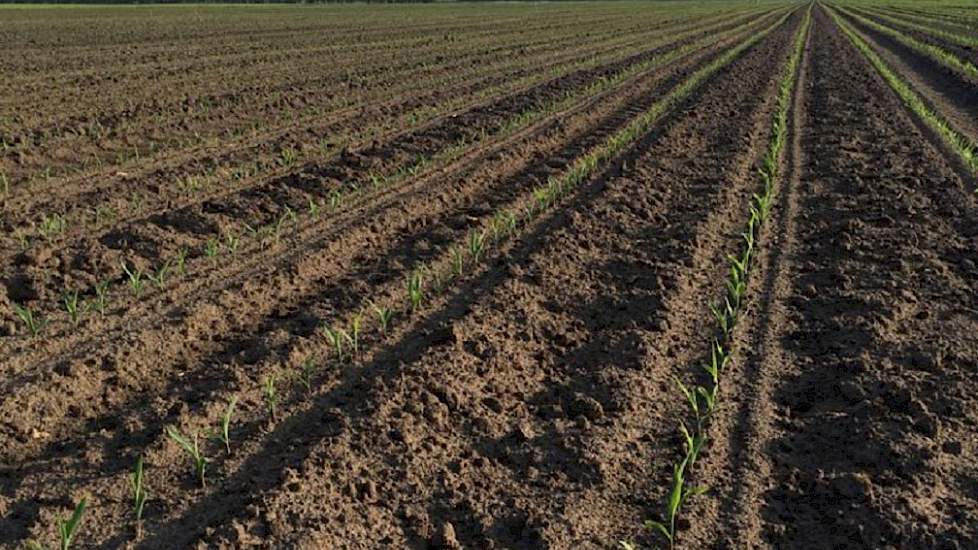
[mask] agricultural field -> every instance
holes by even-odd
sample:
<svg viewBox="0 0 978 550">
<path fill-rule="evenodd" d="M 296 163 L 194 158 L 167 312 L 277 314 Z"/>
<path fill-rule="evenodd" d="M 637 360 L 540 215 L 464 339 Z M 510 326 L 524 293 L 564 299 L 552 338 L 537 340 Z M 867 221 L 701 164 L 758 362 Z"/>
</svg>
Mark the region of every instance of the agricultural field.
<svg viewBox="0 0 978 550">
<path fill-rule="evenodd" d="M 978 548 L 978 167 L 978 5 L 966 0 L 702 1 L 379 5 L 0 6 L 0 548 L 441 548 L 456 549 L 689 548 Z"/>
</svg>

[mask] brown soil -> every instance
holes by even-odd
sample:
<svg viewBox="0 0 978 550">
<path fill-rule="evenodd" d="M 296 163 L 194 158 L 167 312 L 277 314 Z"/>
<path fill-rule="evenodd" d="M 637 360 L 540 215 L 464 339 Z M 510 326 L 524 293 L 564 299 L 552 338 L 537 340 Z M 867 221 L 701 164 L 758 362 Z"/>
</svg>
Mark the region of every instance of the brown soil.
<svg viewBox="0 0 978 550">
<path fill-rule="evenodd" d="M 769 136 L 782 70 L 806 10 L 799 7 L 760 41 L 699 84 L 626 148 L 551 207 L 537 211 L 534 189 L 612 136 L 731 48 L 771 25 L 790 10 L 690 14 L 665 10 L 632 22 L 621 6 L 589 7 L 596 30 L 572 45 L 575 7 L 536 7 L 529 28 L 566 39 L 532 55 L 571 62 L 564 74 L 545 76 L 555 63 L 532 67 L 474 47 L 437 61 L 449 72 L 480 62 L 458 85 L 461 96 L 413 127 L 402 117 L 443 97 L 422 87 L 393 103 L 273 128 L 226 142 L 169 151 L 135 164 L 132 176 L 85 174 L 15 192 L 2 203 L 8 230 L 74 204 L 109 205 L 132 186 L 148 191 L 147 205 L 106 222 L 82 221 L 62 234 L 0 249 L 0 520 L 0 548 L 18 548 L 28 537 L 53 542 L 57 523 L 82 496 L 90 499 L 77 548 L 612 548 L 622 539 L 647 549 L 663 542 L 641 522 L 662 517 L 672 466 L 683 450 L 676 423 L 686 412 L 673 380 L 699 368 L 715 331 L 708 305 L 723 296 L 727 256 L 737 248 Z M 977 412 L 968 374 L 978 368 L 978 211 L 973 176 L 916 120 L 816 4 L 790 111 L 790 137 L 773 217 L 764 228 L 709 444 L 692 477 L 710 492 L 688 502 L 678 525 L 678 548 L 968 548 L 978 545 Z M 430 37 L 451 31 L 473 44 L 495 28 L 463 17 L 399 26 L 385 15 L 362 27 L 340 16 L 332 31 L 356 41 L 358 54 L 383 67 L 385 52 L 418 43 L 420 59 L 445 53 Z M 320 54 L 295 21 L 272 10 L 267 27 L 236 19 L 193 66 L 204 72 L 267 61 L 257 49 L 231 55 L 242 36 Z M 414 311 L 406 301 L 406 280 L 422 266 L 447 266 L 500 211 L 528 212 L 513 234 L 465 261 L 457 277 L 425 272 L 424 302 Z M 161 27 L 131 45 L 133 67 L 177 66 L 168 29 Z M 195 482 L 187 455 L 163 434 L 169 424 L 200 437 L 209 462 L 205 487 Z M 148 280 L 140 296 L 131 292 L 119 262 L 150 272 L 186 248 L 186 273 L 173 267 L 161 289 Z M 67 26 L 59 49 L 106 53 L 113 67 L 127 66 L 110 32 L 86 43 L 85 30 Z M 953 94 L 926 66 L 868 33 L 915 85 Z M 86 310 L 76 327 L 63 309 L 62 291 L 75 288 L 91 304 L 96 282 L 108 278 L 106 314 Z M 290 165 L 275 164 L 284 146 L 343 131 L 352 139 Z M 144 456 L 150 499 L 138 530 L 132 517 L 128 475 L 137 456 Z M 321 327 L 348 327 L 359 314 L 366 326 L 351 357 L 337 357 Z M 502 45 L 516 49 L 534 33 L 518 33 L 520 6 L 496 14 Z M 39 59 L 0 61 L 24 87 L 54 68 Z M 166 184 L 203 168 L 222 186 L 185 196 Z M 230 399 L 236 399 L 229 454 L 211 435 Z M 50 321 L 33 337 L 10 309 L 17 302 Z M 313 89 L 326 70 L 312 65 L 307 75 L 281 70 L 301 90 Z M 77 79 L 99 66 L 71 52 L 61 70 Z M 240 232 L 242 244 L 207 257 L 209 241 Z M 252 153 L 264 168 L 239 180 L 230 175 Z M 273 239 L 259 241 L 243 228 L 281 225 Z M 392 306 L 392 323 L 381 332 L 373 306 Z M 274 92 L 264 86 L 233 100 L 242 106 Z M 278 381 L 274 415 L 265 396 L 268 380 Z M 599 83 L 631 67 L 643 67 L 609 86 Z M 517 118 L 566 99 L 556 111 Z M 335 190 L 350 198 L 329 207 Z"/>
</svg>

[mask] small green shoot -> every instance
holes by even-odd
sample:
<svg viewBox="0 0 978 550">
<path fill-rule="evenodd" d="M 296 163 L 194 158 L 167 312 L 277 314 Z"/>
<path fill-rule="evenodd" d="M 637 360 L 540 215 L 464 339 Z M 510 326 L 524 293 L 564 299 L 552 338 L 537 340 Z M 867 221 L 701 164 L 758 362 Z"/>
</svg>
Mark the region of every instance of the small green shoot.
<svg viewBox="0 0 978 550">
<path fill-rule="evenodd" d="M 73 291 L 66 291 L 63 292 L 62 301 L 70 321 L 73 325 L 77 325 L 80 317 L 79 302 L 79 294 L 77 290 Z"/>
<path fill-rule="evenodd" d="M 424 277 L 421 271 L 416 271 L 408 278 L 408 294 L 412 312 L 417 312 L 420 308 L 422 304 L 424 296 L 423 289 Z"/>
<path fill-rule="evenodd" d="M 266 377 L 263 389 L 263 393 L 271 420 L 274 422 L 277 420 L 277 406 L 279 398 L 276 387 L 277 379 L 276 375 L 273 374 Z"/>
<path fill-rule="evenodd" d="M 41 330 L 46 324 L 46 320 L 39 315 L 35 314 L 31 309 L 13 303 L 12 307 L 15 314 L 24 324 L 32 336 L 36 337 Z"/>
<path fill-rule="evenodd" d="M 372 306 L 376 315 L 377 315 L 382 334 L 386 335 L 388 331 L 393 314 L 392 308 L 388 307 L 383 307 L 375 304 Z"/>
<path fill-rule="evenodd" d="M 60 539 L 59 546 L 59 550 L 69 550 L 72 542 L 77 533 L 87 505 L 87 498 L 82 498 L 76 506 L 71 516 L 67 519 L 59 522 L 58 529 Z M 44 547 L 39 543 L 33 540 L 27 540 L 26 547 L 31 550 L 44 550 Z"/>
<path fill-rule="evenodd" d="M 217 437 L 224 445 L 227 453 L 230 457 L 231 452 L 230 443 L 230 435 L 229 433 L 232 416 L 238 399 L 236 395 L 230 400 L 226 409 L 221 418 L 221 422 Z"/>
<path fill-rule="evenodd" d="M 102 316 L 104 316 L 107 308 L 108 294 L 108 289 L 110 281 L 107 279 L 96 284 L 94 288 L 95 296 L 96 296 L 91 305 L 92 308 Z"/>
<path fill-rule="evenodd" d="M 127 275 L 130 287 L 133 293 L 137 298 L 141 296 L 145 284 L 143 280 L 144 273 L 139 269 L 134 267 L 134 270 L 130 270 L 126 263 L 122 262 L 122 268 L 126 275 Z"/>
<path fill-rule="evenodd" d="M 129 479 L 133 502 L 133 513 L 137 523 L 137 530 L 139 529 L 138 525 L 142 519 L 145 503 L 147 499 L 147 493 L 144 484 L 144 465 L 143 456 L 138 456 L 133 471 Z"/>
<path fill-rule="evenodd" d="M 205 487 L 205 476 L 208 460 L 202 453 L 199 447 L 199 439 L 196 433 L 194 434 L 192 442 L 185 437 L 173 426 L 166 426 L 166 434 L 181 447 L 191 458 L 195 475 L 198 479 L 201 487 Z"/>
<path fill-rule="evenodd" d="M 169 259 L 154 272 L 156 273 L 152 273 L 147 276 L 154 285 L 160 290 L 165 290 L 166 277 L 170 269 L 171 261 Z"/>
</svg>

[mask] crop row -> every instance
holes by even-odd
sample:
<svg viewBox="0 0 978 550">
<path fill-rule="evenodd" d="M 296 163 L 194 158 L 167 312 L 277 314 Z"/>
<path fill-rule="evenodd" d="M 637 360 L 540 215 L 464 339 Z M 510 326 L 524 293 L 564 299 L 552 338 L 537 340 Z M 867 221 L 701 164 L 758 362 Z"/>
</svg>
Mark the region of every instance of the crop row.
<svg viewBox="0 0 978 550">
<path fill-rule="evenodd" d="M 219 156 L 197 164 L 203 164 L 204 171 L 184 174 L 178 181 L 195 190 L 195 200 L 211 199 L 216 193 L 206 192 L 213 182 L 227 179 L 229 173 L 233 180 L 245 179 L 244 185 L 258 177 L 287 173 L 295 169 L 285 157 L 295 153 L 301 163 L 321 162 L 336 156 L 344 144 L 360 140 L 385 139 L 381 127 L 369 124 L 350 130 L 356 133 L 345 137 L 342 133 L 319 141 L 315 148 L 304 145 L 302 141 L 324 132 L 334 134 L 333 127 L 354 116 L 356 110 L 346 109 L 335 114 L 336 120 L 316 120 L 314 127 L 304 128 L 305 119 L 284 125 L 280 132 L 245 141 L 233 148 L 223 143 L 218 150 Z M 488 87 L 475 91 L 474 96 L 459 94 L 435 106 L 420 105 L 403 114 L 400 120 L 385 118 L 380 123 L 393 127 L 395 133 L 403 133 L 406 125 L 412 132 L 416 128 L 424 128 L 425 121 L 436 121 L 447 115 L 458 114 L 458 109 L 472 107 L 474 101 L 530 86 L 569 75 L 574 71 L 591 70 L 607 60 L 604 55 L 583 60 L 576 59 L 563 66 L 555 66 L 548 75 L 532 74 L 522 78 L 493 79 L 497 84 L 487 81 Z M 132 190 L 133 200 L 117 199 L 109 206 L 115 222 L 126 219 L 117 215 L 133 205 L 146 206 L 165 203 L 182 203 L 179 196 L 184 185 L 167 185 L 161 181 L 158 192 L 149 194 Z M 740 19 L 669 34 L 656 41 L 638 44 L 644 48 L 655 48 L 671 41 L 679 42 L 698 33 L 739 25 Z M 142 188 L 173 172 L 173 167 L 157 170 L 158 174 L 139 174 L 141 161 L 134 159 L 130 168 L 137 171 L 124 178 L 138 177 Z M 237 191 L 241 186 L 223 181 L 218 194 Z M 95 201 L 81 195 L 70 204 L 91 204 Z M 270 147 L 277 149 L 276 155 L 266 158 L 258 154 Z M 99 219 L 97 203 L 84 215 Z M 114 178 L 110 178 L 108 183 L 96 182 L 98 189 L 111 184 Z M 103 192 L 88 190 L 87 195 Z M 612 56 L 621 56 L 618 52 L 611 51 Z M 33 204 L 33 212 L 40 209 Z M 63 216 L 69 212 L 57 212 Z"/>
<path fill-rule="evenodd" d="M 978 36 L 959 32 L 952 32 L 938 26 L 918 23 L 919 19 L 912 16 L 898 15 L 890 15 L 891 12 L 879 9 L 860 9 L 861 12 L 870 14 L 886 22 L 919 32 L 925 35 L 939 39 L 955 45 L 967 48 L 978 48 Z"/>
<path fill-rule="evenodd" d="M 844 34 L 864 56 L 913 113 L 917 115 L 930 129 L 940 136 L 973 174 L 978 174 L 978 146 L 967 137 L 954 128 L 952 124 L 925 101 L 906 80 L 894 71 L 850 25 L 833 9 L 828 9 L 828 13 Z"/>
<path fill-rule="evenodd" d="M 690 95 L 710 77 L 786 20 L 786 14 L 775 23 L 724 53 L 720 57 L 694 72 L 622 129 L 572 161 L 567 171 L 532 190 L 510 206 L 500 209 L 480 228 L 470 230 L 462 241 L 447 247 L 436 260 L 415 268 L 405 281 L 401 297 L 389 302 L 373 299 L 350 318 L 321 323 L 321 341 L 303 352 L 305 359 L 289 373 L 269 372 L 262 377 L 260 390 L 270 419 L 278 415 L 282 380 L 293 380 L 300 387 L 312 388 L 324 358 L 329 357 L 336 364 L 355 362 L 364 352 L 363 343 L 368 331 L 375 331 L 382 338 L 396 320 L 424 314 L 424 305 L 453 281 L 474 271 L 494 247 L 500 246 L 545 212 L 556 206 L 576 188 L 599 172 L 606 163 L 625 150 L 667 112 Z M 198 483 L 205 483 L 208 460 L 200 444 L 199 430 L 181 430 L 170 426 L 165 436 L 184 450 L 189 460 L 191 473 Z M 217 436 L 225 450 L 231 447 L 229 434 L 234 401 L 232 398 L 220 423 Z M 133 491 L 133 521 L 138 523 L 137 499 L 136 483 L 131 480 Z M 138 478 L 143 481 L 143 473 L 137 461 Z M 146 486 L 141 480 L 143 499 L 145 503 Z M 369 318 L 364 316 L 364 311 L 371 311 Z"/>
<path fill-rule="evenodd" d="M 742 246 L 738 254 L 729 256 L 730 265 L 725 283 L 727 293 L 720 304 L 709 304 L 716 323 L 716 335 L 712 340 L 708 355 L 709 361 L 701 366 L 703 371 L 693 374 L 698 380 L 707 375 L 703 383 L 686 384 L 676 377 L 675 382 L 688 408 L 688 419 L 679 419 L 679 428 L 684 447 L 680 460 L 674 464 L 665 508 L 658 519 L 651 519 L 646 522 L 647 528 L 665 538 L 671 548 L 675 547 L 677 535 L 677 521 L 688 499 L 706 493 L 709 489 L 704 485 L 690 485 L 697 459 L 708 443 L 708 429 L 710 420 L 719 404 L 721 379 L 733 356 L 734 331 L 742 316 L 747 299 L 748 278 L 754 263 L 755 248 L 760 244 L 764 225 L 770 215 L 776 189 L 781 177 L 782 157 L 788 134 L 788 115 L 796 85 L 798 72 L 811 21 L 811 5 L 809 5 L 796 35 L 790 57 L 786 63 L 780 83 L 768 147 L 762 159 L 759 171 L 761 191 L 753 196 L 748 219 L 742 234 Z M 634 550 L 636 545 L 622 540 L 619 545 L 627 550 Z"/>
<path fill-rule="evenodd" d="M 198 325 L 196 311 L 218 309 L 225 321 L 217 333 L 209 332 L 205 337 L 210 341 L 250 341 L 254 332 L 265 333 L 277 325 L 288 329 L 296 320 L 272 316 L 265 304 L 256 307 L 249 318 L 236 318 L 236 307 L 225 298 L 250 302 L 257 299 L 279 310 L 309 312 L 323 310 L 318 316 L 331 317 L 332 301 L 323 302 L 323 296 L 346 295 L 363 280 L 370 280 L 375 287 L 392 283 L 405 276 L 408 268 L 386 258 L 388 253 L 397 258 L 397 247 L 445 233 L 434 229 L 420 231 L 405 218 L 391 218 L 380 235 L 376 226 L 370 231 L 358 231 L 356 227 L 371 226 L 378 215 L 396 205 L 396 199 L 389 199 L 336 222 L 340 229 L 323 232 L 319 227 L 288 238 L 298 246 L 274 255 L 263 254 L 246 262 L 235 261 L 234 266 L 251 265 L 244 273 L 236 269 L 230 277 L 200 277 L 166 293 L 152 293 L 159 298 L 157 307 L 140 307 L 127 310 L 125 315 L 113 315 L 110 320 L 120 325 L 117 330 L 105 330 L 105 323 L 97 319 L 88 328 L 104 330 L 88 330 L 87 339 L 73 337 L 50 340 L 44 348 L 28 349 L 14 359 L 24 366 L 33 365 L 34 369 L 11 377 L 11 384 L 48 384 L 38 372 L 67 372 L 62 367 L 67 362 L 86 361 L 103 353 L 99 342 L 131 342 L 130 352 L 139 356 L 144 344 L 163 338 L 171 342 L 164 354 L 156 355 L 158 364 L 169 364 L 187 353 L 198 355 L 205 352 L 181 335 Z M 491 180 L 472 183 L 470 176 L 458 176 L 458 181 L 441 185 L 449 189 L 432 193 L 411 193 L 405 206 L 412 205 L 407 213 L 427 211 L 419 203 L 424 195 L 430 195 L 439 206 L 436 211 L 450 208 L 446 214 L 424 215 L 426 223 L 450 228 L 455 234 L 464 231 L 458 224 L 469 217 L 454 219 L 465 211 L 458 201 L 459 192 L 466 194 L 465 203 L 479 204 L 483 199 L 491 204 L 505 199 L 511 192 L 533 184 L 532 172 L 543 171 L 542 167 L 525 170 L 522 177 L 500 178 L 491 161 L 478 171 Z M 173 390 L 163 390 L 155 377 L 156 368 L 138 362 L 130 365 L 126 392 L 137 387 L 168 396 Z M 191 364 L 214 364 L 222 366 L 234 358 L 219 348 L 206 351 L 209 357 L 196 357 Z M 346 271 L 351 253 L 351 242 L 374 257 L 376 261 L 360 257 L 353 272 Z M 307 273 L 312 270 L 320 275 L 316 281 L 299 284 L 277 273 Z M 50 431 L 67 429 L 76 422 L 66 418 L 56 423 L 44 412 Z M 583 127 L 572 132 L 581 136 L 601 136 L 612 129 Z M 47 409 L 43 398 L 34 399 L 24 396 L 34 410 Z M 543 142 L 533 146 L 543 154 L 553 149 L 545 145 L 549 138 L 541 135 Z M 627 105 L 631 92 L 615 98 L 613 104 Z M 654 100 L 659 95 L 642 91 L 641 103 Z M 214 370 L 199 371 L 194 367 L 194 377 L 203 380 L 204 371 L 214 377 Z M 49 365 L 40 363 L 39 354 L 51 358 Z M 604 126 L 619 125 L 618 114 Z M 666 71 L 678 75 L 683 66 Z M 533 155 L 520 146 L 521 155 Z M 632 116 L 630 107 L 620 115 Z M 574 118 L 591 118 L 578 112 Z M 90 386 L 79 390 L 87 394 Z M 557 116 L 566 123 L 567 117 Z M 162 309 L 170 313 L 156 313 Z"/>
<path fill-rule="evenodd" d="M 79 131 L 89 136 L 84 139 L 100 144 L 102 135 L 112 136 L 122 132 L 141 136 L 140 128 L 155 128 L 165 123 L 170 126 L 175 108 L 181 121 L 180 128 L 170 128 L 164 142 L 148 141 L 118 149 L 110 139 L 106 144 L 118 150 L 99 153 L 96 163 L 104 164 L 134 159 L 138 153 L 145 160 L 159 149 L 188 147 L 209 136 L 215 121 L 220 121 L 221 136 L 232 136 L 256 130 L 254 112 L 262 113 L 262 120 L 281 118 L 284 123 L 297 123 L 301 120 L 315 120 L 333 110 L 397 95 L 397 89 L 408 94 L 417 84 L 417 80 L 432 80 L 424 89 L 439 90 L 469 74 L 486 74 L 495 66 L 540 67 L 539 60 L 579 43 L 579 39 L 546 37 L 530 42 L 520 42 L 521 34 L 509 36 L 497 36 L 483 47 L 464 45 L 452 56 L 444 56 L 444 46 L 433 47 L 426 53 L 412 48 L 410 57 L 392 60 L 389 56 L 377 56 L 372 62 L 377 81 L 364 72 L 368 67 L 356 60 L 340 63 L 330 59 L 330 67 L 338 67 L 325 75 L 311 67 L 298 73 L 293 69 L 283 69 L 306 79 L 306 83 L 278 83 L 275 78 L 267 79 L 265 72 L 257 71 L 263 77 L 259 83 L 243 84 L 242 91 L 228 90 L 229 82 L 219 76 L 206 79 L 221 83 L 218 95 L 209 98 L 198 85 L 186 93 L 175 93 L 168 97 L 177 104 L 167 107 L 159 105 L 160 99 L 151 97 L 145 108 L 134 104 L 130 94 L 123 94 L 127 102 L 119 107 L 126 116 L 100 115 L 100 120 L 81 122 L 81 127 L 44 133 L 56 137 L 67 133 L 68 142 L 79 144 Z M 629 50 L 675 26 L 640 28 L 635 31 L 594 37 L 590 46 L 606 45 L 596 53 Z M 337 80 L 347 83 L 326 94 L 321 93 L 322 87 Z M 97 157 L 82 156 L 76 160 L 84 164 L 71 169 L 83 169 Z M 277 91 L 271 95 L 261 90 L 266 82 L 275 82 Z M 15 179 L 44 176 L 43 169 L 37 174 L 17 174 Z M 30 140 L 32 146 L 28 153 L 37 148 L 40 137 Z M 193 106 L 186 105 L 183 96 L 194 97 Z M 265 116 L 281 110 L 283 117 Z M 55 140 L 46 147 L 56 147 L 59 140 Z M 561 34 L 576 34 L 559 28 Z M 518 50 L 522 55 L 509 55 Z"/>
<path fill-rule="evenodd" d="M 892 38 L 912 50 L 921 54 L 943 66 L 978 83 L 978 69 L 969 61 L 961 59 L 945 49 L 935 45 L 920 41 L 895 29 L 881 24 L 871 19 L 862 16 L 850 10 L 838 8 L 841 12 L 867 26 Z"/>
<path fill-rule="evenodd" d="M 109 282 L 128 287 L 133 296 L 138 298 L 150 284 L 161 290 L 165 288 L 170 277 L 183 275 L 191 263 L 198 261 L 210 266 L 226 257 L 235 257 L 250 241 L 256 251 L 278 242 L 287 229 L 298 231 L 300 222 L 308 220 L 301 225 L 317 224 L 321 213 L 334 213 L 343 208 L 360 204 L 378 191 L 387 189 L 405 179 L 436 171 L 443 165 L 460 157 L 465 151 L 466 143 L 457 143 L 430 157 L 424 157 L 390 175 L 375 175 L 361 184 L 342 189 L 335 189 L 324 199 L 310 199 L 306 205 L 291 207 L 283 204 L 277 213 L 270 214 L 267 222 L 247 223 L 235 230 L 229 228 L 206 239 L 199 250 L 179 249 L 175 256 L 144 272 L 137 269 L 103 281 L 82 295 L 89 303 L 88 310 L 104 313 Z M 624 68 L 608 77 L 597 80 L 578 92 L 554 100 L 535 109 L 524 111 L 503 122 L 495 133 L 485 135 L 473 142 L 483 147 L 504 138 L 544 117 L 562 111 L 579 108 L 581 100 L 592 101 L 603 92 L 614 88 L 626 80 L 696 51 L 712 43 L 712 39 L 701 39 L 636 64 Z M 62 292 L 65 319 L 72 327 L 79 321 L 77 311 L 86 309 L 78 307 L 78 290 L 66 289 Z M 25 309 L 18 307 L 21 318 L 31 333 L 36 331 L 27 320 L 33 317 L 36 328 L 40 314 L 24 315 Z M 66 222 L 60 218 L 54 218 L 41 226 L 56 231 Z"/>
</svg>

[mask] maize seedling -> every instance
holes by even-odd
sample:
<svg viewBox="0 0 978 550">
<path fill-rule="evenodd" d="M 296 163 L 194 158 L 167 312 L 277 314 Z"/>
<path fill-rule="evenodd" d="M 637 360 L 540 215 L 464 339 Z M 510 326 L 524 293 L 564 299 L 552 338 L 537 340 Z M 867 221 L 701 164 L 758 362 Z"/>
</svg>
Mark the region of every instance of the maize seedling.
<svg viewBox="0 0 978 550">
<path fill-rule="evenodd" d="M 147 493 L 143 481 L 144 466 L 143 457 L 139 456 L 136 461 L 134 468 L 129 480 L 133 499 L 133 511 L 137 524 L 137 530 L 142 519 L 145 503 L 147 499 Z"/>
<path fill-rule="evenodd" d="M 415 312 L 420 308 L 423 300 L 423 275 L 421 271 L 416 271 L 409 277 L 408 284 L 408 293 L 412 311 Z"/>
<path fill-rule="evenodd" d="M 195 433 L 192 442 L 186 438 L 173 426 L 167 426 L 166 431 L 167 435 L 174 441 L 191 457 L 195 474 L 200 483 L 201 487 L 205 487 L 205 474 L 208 461 L 201 452 L 199 446 L 199 438 Z"/>
<path fill-rule="evenodd" d="M 67 519 L 60 522 L 58 528 L 60 540 L 59 545 L 59 550 L 69 550 L 79 527 L 87 505 L 87 498 L 82 498 L 76 506 L 71 516 Z M 44 550 L 44 547 L 36 541 L 30 540 L 26 543 L 27 548 L 31 550 Z"/>
<path fill-rule="evenodd" d="M 272 421 L 275 422 L 277 418 L 277 405 L 279 397 L 276 388 L 277 376 L 273 374 L 266 377 L 264 384 L 263 393 L 269 413 Z"/>
<path fill-rule="evenodd" d="M 34 313 L 31 309 L 23 307 L 15 303 L 11 305 L 15 314 L 25 325 L 32 336 L 37 336 L 40 331 L 46 324 L 46 320 Z"/>
<path fill-rule="evenodd" d="M 393 314 L 392 308 L 375 305 L 372 306 L 378 318 L 382 333 L 386 336 Z"/>
<path fill-rule="evenodd" d="M 110 281 L 107 279 L 96 284 L 94 288 L 95 298 L 91 305 L 91 307 L 101 315 L 104 316 L 107 307 L 108 289 Z"/>
<path fill-rule="evenodd" d="M 232 417 L 238 398 L 235 396 L 230 401 L 225 411 L 222 415 L 219 430 L 216 435 L 219 440 L 224 444 L 227 454 L 231 454 L 229 430 Z"/>
<path fill-rule="evenodd" d="M 74 325 L 77 325 L 80 313 L 78 291 L 71 291 L 65 290 L 62 295 L 62 299 L 65 309 L 68 314 L 70 322 Z"/>
<path fill-rule="evenodd" d="M 139 298 L 144 288 L 143 273 L 140 269 L 134 267 L 135 271 L 131 271 L 125 262 L 122 262 L 122 268 L 127 276 L 131 290 L 132 290 L 134 295 Z"/>
</svg>

